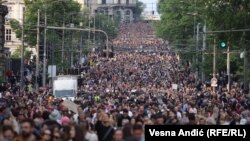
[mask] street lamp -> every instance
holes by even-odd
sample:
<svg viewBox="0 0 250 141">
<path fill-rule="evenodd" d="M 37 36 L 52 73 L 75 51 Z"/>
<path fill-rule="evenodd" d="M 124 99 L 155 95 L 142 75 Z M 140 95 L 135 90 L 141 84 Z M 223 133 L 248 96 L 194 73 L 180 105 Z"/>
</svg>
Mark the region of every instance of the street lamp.
<svg viewBox="0 0 250 141">
<path fill-rule="evenodd" d="M 193 28 L 194 32 L 193 30 L 194 34 L 193 32 L 194 36 L 195 45 L 196 53 L 196 57 L 195 61 L 196 60 L 195 62 L 196 66 L 198 63 L 198 52 L 197 54 L 198 48 L 198 40 L 199 36 L 198 38 L 199 31 L 199 27 L 200 23 L 197 24 L 197 28 L 196 27 L 196 16 L 198 16 L 198 13 L 194 12 L 192 13 L 187 13 L 187 15 L 189 15 L 193 16 Z M 196 81 L 198 78 L 198 66 L 197 66 L 196 67 Z M 196 29 L 197 29 L 197 33 L 196 34 Z"/>
<path fill-rule="evenodd" d="M 43 86 L 46 86 L 46 68 L 47 64 L 46 59 L 46 52 L 47 46 L 46 48 L 47 42 L 46 44 L 47 25 L 47 5 L 48 4 L 42 3 L 45 4 L 45 21 L 44 36 L 44 45 L 43 49 L 44 47 L 43 60 Z M 55 0 L 57 1 L 52 1 L 54 2 L 50 3 L 51 5 L 58 2 L 63 2 L 66 0 Z M 64 49 L 64 44 L 63 42 L 62 49 Z M 63 39 L 64 37 L 64 31 L 63 33 Z M 64 10 L 64 15 L 65 13 L 65 8 Z M 64 43 L 64 40 L 63 41 Z M 62 59 L 63 61 L 63 58 Z"/>
</svg>

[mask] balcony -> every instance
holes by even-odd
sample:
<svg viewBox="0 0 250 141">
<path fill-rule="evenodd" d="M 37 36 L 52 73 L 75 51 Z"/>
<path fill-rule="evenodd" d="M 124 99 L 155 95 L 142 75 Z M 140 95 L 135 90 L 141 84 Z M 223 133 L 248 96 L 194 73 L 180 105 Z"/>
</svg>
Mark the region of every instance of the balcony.
<svg viewBox="0 0 250 141">
<path fill-rule="evenodd" d="M 95 3 L 96 6 L 101 7 L 114 7 L 118 6 L 125 7 L 132 7 L 136 6 L 136 0 L 98 0 L 97 3 Z"/>
</svg>

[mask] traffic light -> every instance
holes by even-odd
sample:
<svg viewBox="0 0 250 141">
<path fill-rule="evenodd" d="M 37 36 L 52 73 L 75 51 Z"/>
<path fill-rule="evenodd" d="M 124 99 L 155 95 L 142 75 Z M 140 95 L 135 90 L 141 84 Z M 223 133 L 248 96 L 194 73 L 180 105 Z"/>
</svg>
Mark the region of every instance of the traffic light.
<svg viewBox="0 0 250 141">
<path fill-rule="evenodd" d="M 222 39 L 219 43 L 220 48 L 227 48 L 227 42 L 223 40 Z"/>
</svg>

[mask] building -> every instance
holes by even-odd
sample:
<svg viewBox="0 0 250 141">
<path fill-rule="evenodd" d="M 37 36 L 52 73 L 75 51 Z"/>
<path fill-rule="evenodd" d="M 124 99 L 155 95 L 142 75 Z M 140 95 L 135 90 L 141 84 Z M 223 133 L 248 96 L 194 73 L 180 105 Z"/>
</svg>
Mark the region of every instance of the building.
<svg viewBox="0 0 250 141">
<path fill-rule="evenodd" d="M 7 55 L 6 50 L 4 44 L 5 43 L 4 41 L 5 35 L 4 37 L 5 33 L 5 16 L 6 16 L 8 12 L 8 8 L 7 7 L 0 4 L 0 81 L 2 81 L 5 75 L 5 62 Z"/>
<path fill-rule="evenodd" d="M 84 5 L 85 3 L 85 6 L 90 8 L 92 14 L 98 13 L 102 13 L 110 16 L 111 17 L 116 17 L 120 18 L 122 22 L 130 22 L 134 21 L 134 14 L 133 10 L 136 6 L 136 0 L 85 0 Z"/>
<path fill-rule="evenodd" d="M 10 52 L 14 52 L 17 47 L 22 45 L 22 43 L 20 39 L 16 38 L 16 34 L 15 33 L 11 28 L 9 19 L 15 19 L 22 23 L 23 13 L 25 11 L 25 7 L 24 0 L 8 0 L 2 4 L 8 7 L 8 9 L 9 13 L 7 14 L 5 22 L 5 47 L 8 48 L 9 48 Z M 85 0 L 74 0 L 76 1 L 83 6 L 81 7 L 83 8 L 85 4 Z"/>
<path fill-rule="evenodd" d="M 82 7 L 83 9 L 85 5 L 85 0 L 74 0 L 77 1 Z"/>
<path fill-rule="evenodd" d="M 22 42 L 17 38 L 15 33 L 11 28 L 10 23 L 10 19 L 15 19 L 22 23 L 23 13 L 25 9 L 24 1 L 22 0 L 9 0 L 6 2 L 2 4 L 8 7 L 8 10 L 10 12 L 6 15 L 5 24 L 5 47 L 8 48 L 9 48 L 10 52 L 14 52 L 17 47 L 20 46 L 21 46 Z"/>
</svg>

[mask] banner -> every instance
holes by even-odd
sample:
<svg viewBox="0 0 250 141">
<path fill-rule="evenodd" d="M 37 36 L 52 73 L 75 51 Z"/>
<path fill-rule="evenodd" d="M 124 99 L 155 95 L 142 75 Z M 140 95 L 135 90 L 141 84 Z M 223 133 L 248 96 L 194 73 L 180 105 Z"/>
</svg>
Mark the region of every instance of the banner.
<svg viewBox="0 0 250 141">
<path fill-rule="evenodd" d="M 172 84 L 172 88 L 173 90 L 177 90 L 178 88 L 178 84 Z"/>
</svg>

